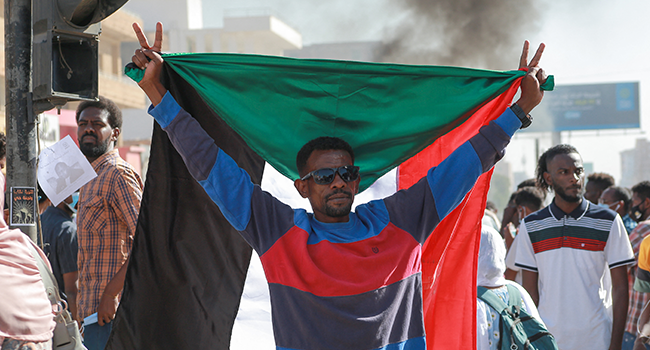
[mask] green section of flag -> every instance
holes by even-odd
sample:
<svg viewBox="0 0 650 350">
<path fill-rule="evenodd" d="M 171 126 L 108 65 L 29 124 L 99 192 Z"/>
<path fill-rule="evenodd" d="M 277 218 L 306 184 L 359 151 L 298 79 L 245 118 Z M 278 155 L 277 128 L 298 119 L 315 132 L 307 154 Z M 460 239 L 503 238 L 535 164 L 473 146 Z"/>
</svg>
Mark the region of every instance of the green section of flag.
<svg viewBox="0 0 650 350">
<path fill-rule="evenodd" d="M 295 160 L 298 151 L 307 141 L 320 136 L 333 136 L 342 138 L 351 144 L 355 152 L 355 164 L 361 167 L 362 177 L 361 190 L 367 188 L 379 177 L 426 147 L 439 137 L 462 123 L 480 107 L 503 92 L 515 81 L 524 75 L 524 71 L 495 71 L 450 67 L 405 65 L 324 60 L 304 60 L 270 56 L 231 54 L 171 54 L 162 56 L 169 66 L 193 86 L 209 106 L 237 132 L 241 135 L 251 148 L 284 175 L 292 179 L 298 178 Z M 136 81 L 141 80 L 143 71 L 126 67 L 126 73 Z"/>
</svg>

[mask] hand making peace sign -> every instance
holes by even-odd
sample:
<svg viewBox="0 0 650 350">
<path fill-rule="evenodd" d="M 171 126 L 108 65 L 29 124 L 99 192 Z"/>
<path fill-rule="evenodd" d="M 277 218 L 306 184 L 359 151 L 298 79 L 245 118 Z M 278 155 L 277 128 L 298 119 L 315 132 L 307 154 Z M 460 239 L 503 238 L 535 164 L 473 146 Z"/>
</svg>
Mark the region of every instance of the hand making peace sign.
<svg viewBox="0 0 650 350">
<path fill-rule="evenodd" d="M 143 78 L 138 84 L 145 92 L 153 104 L 158 105 L 167 91 L 160 81 L 160 76 L 163 63 L 164 62 L 160 54 L 162 48 L 163 32 L 162 23 L 158 22 L 156 26 L 155 40 L 153 46 L 150 46 L 141 26 L 137 23 L 133 23 L 133 29 L 142 48 L 137 49 L 132 57 L 132 61 L 139 69 L 145 69 L 145 73 Z"/>
</svg>

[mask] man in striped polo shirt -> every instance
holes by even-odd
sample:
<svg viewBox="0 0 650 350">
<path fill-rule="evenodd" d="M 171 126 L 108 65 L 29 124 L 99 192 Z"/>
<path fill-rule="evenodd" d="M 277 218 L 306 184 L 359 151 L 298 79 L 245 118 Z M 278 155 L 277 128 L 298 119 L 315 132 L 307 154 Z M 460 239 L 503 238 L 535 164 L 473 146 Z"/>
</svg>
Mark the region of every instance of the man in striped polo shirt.
<svg viewBox="0 0 650 350">
<path fill-rule="evenodd" d="M 538 305 L 540 315 L 556 339 L 560 349 L 620 349 L 624 330 L 628 303 L 627 265 L 634 263 L 634 257 L 625 228 L 619 215 L 612 210 L 600 207 L 584 199 L 584 171 L 581 157 L 575 148 L 569 145 L 557 145 L 548 150 L 540 157 L 537 167 L 537 185 L 544 190 L 553 190 L 555 197 L 550 205 L 526 217 L 520 228 L 515 265 L 523 270 L 523 284 Z"/>
</svg>

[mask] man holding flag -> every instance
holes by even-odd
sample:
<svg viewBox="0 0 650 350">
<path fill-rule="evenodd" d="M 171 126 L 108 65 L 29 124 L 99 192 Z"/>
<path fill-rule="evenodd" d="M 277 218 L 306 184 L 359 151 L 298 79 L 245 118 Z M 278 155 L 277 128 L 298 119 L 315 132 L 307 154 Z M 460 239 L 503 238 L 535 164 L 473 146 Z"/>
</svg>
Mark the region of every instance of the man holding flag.
<svg viewBox="0 0 650 350">
<path fill-rule="evenodd" d="M 545 46 L 541 46 L 528 64 L 528 41 L 524 46 L 519 66 L 528 70 L 521 83 L 521 98 L 497 119 L 488 125 L 410 188 L 387 198 L 358 206 L 354 213 L 350 209 L 360 181 L 359 168 L 354 165 L 354 149 L 341 138 L 319 137 L 305 144 L 298 153 L 296 162 L 300 178 L 293 183 L 301 196 L 309 199 L 314 214 L 286 206 L 251 182 L 250 176 L 229 157 L 201 127 L 199 123 L 179 106 L 160 80 L 163 59 L 158 53 L 162 46 L 162 26 L 158 23 L 154 45 L 150 47 L 139 25 L 134 27 L 141 46 L 133 57 L 133 64 L 146 71 L 139 84 L 153 103 L 150 113 L 167 133 L 194 178 L 199 182 L 227 219 L 259 254 L 268 280 L 272 304 L 274 335 L 279 349 L 306 349 L 323 348 L 362 349 L 425 348 L 421 269 L 421 248 L 435 227 L 463 200 L 481 174 L 489 170 L 503 156 L 505 147 L 516 130 L 531 123 L 529 112 L 542 101 L 543 93 L 540 88 L 547 78 L 538 64 Z"/>
</svg>

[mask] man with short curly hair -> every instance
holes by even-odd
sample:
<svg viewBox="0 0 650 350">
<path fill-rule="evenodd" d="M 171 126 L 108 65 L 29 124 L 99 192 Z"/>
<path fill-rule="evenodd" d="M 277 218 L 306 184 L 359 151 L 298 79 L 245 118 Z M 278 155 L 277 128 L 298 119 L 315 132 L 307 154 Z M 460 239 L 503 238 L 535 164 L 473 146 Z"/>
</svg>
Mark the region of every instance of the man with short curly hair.
<svg viewBox="0 0 650 350">
<path fill-rule="evenodd" d="M 587 176 L 587 183 L 585 189 L 584 198 L 595 204 L 597 204 L 600 197 L 603 192 L 608 188 L 615 185 L 614 177 L 606 173 L 598 172 L 600 173 L 593 173 Z"/>
<path fill-rule="evenodd" d="M 78 315 L 81 320 L 93 314 L 97 313 L 97 323 L 85 325 L 84 343 L 89 350 L 104 348 L 108 339 L 123 286 L 142 196 L 143 183 L 134 168 L 120 157 L 115 146 L 121 131 L 122 119 L 121 111 L 113 101 L 100 96 L 99 101 L 83 101 L 76 110 L 76 118 L 78 127 L 77 134 L 80 149 L 92 165 L 98 176 L 81 188 L 78 203 L 77 236 L 79 249 L 78 260 Z"/>
</svg>

